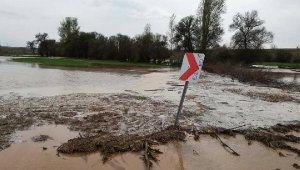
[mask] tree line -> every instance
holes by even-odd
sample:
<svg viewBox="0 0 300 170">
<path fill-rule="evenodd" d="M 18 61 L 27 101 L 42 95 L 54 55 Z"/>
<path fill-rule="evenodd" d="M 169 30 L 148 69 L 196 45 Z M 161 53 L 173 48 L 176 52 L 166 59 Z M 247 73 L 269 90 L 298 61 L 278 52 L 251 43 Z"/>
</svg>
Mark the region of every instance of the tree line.
<svg viewBox="0 0 300 170">
<path fill-rule="evenodd" d="M 27 42 L 27 46 L 35 53 L 37 48 L 38 54 L 42 56 L 59 56 L 91 59 L 114 60 L 133 62 L 149 62 L 153 60 L 160 63 L 170 56 L 167 41 L 167 37 L 164 35 L 151 33 L 151 26 L 147 24 L 143 33 L 132 38 L 126 35 L 118 34 L 113 36 L 107 37 L 102 34 L 95 32 L 81 32 L 79 27 L 77 18 L 67 17 L 61 22 L 60 28 L 59 26 L 58 31 L 61 40 L 57 42 L 53 39 L 49 39 L 47 33 L 39 33 L 35 36 L 35 40 Z"/>
<path fill-rule="evenodd" d="M 155 34 L 151 31 L 150 23 L 145 26 L 144 32 L 133 37 L 120 34 L 108 37 L 100 33 L 94 32 L 86 32 L 80 31 L 80 27 L 77 18 L 67 17 L 59 24 L 58 32 L 60 39 L 58 43 L 53 39 L 49 39 L 48 33 L 39 33 L 35 36 L 35 40 L 27 42 L 27 47 L 31 49 L 33 53 L 37 53 L 43 56 L 58 56 L 93 59 L 116 60 L 132 62 L 148 62 L 153 61 L 159 63 L 164 61 L 174 54 L 175 51 L 184 52 L 201 52 L 206 54 L 209 50 L 221 47 L 222 37 L 224 30 L 222 26 L 222 16 L 226 11 L 225 0 L 201 0 L 195 15 L 187 16 L 176 22 L 176 15 L 174 14 L 170 17 L 169 28 L 167 35 Z M 239 13 L 234 16 L 232 24 L 230 26 L 230 31 L 234 31 L 229 48 L 246 50 L 255 49 L 262 49 L 266 43 L 271 43 L 275 35 L 264 27 L 264 21 L 258 17 L 258 12 L 254 10 L 243 14 Z"/>
</svg>

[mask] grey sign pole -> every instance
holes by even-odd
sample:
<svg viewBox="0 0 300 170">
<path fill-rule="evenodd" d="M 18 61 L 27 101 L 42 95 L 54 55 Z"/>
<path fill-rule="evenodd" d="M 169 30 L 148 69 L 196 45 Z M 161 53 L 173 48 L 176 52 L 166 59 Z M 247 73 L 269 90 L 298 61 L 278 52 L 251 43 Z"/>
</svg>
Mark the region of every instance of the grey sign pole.
<svg viewBox="0 0 300 170">
<path fill-rule="evenodd" d="M 179 121 L 179 117 L 182 109 L 184 100 L 187 90 L 189 83 L 189 81 L 186 81 L 185 84 L 183 92 L 181 98 L 177 113 L 175 122 L 175 126 L 178 126 Z"/>
</svg>

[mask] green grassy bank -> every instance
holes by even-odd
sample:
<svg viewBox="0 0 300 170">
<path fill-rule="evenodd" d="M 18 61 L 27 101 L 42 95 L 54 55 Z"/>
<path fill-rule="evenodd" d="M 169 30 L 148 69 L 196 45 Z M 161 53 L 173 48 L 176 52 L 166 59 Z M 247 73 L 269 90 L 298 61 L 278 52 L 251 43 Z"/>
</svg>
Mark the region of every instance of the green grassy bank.
<svg viewBox="0 0 300 170">
<path fill-rule="evenodd" d="M 112 60 L 91 60 L 83 59 L 63 58 L 59 58 L 39 57 L 28 57 L 26 58 L 17 58 L 13 59 L 13 61 L 27 63 L 34 63 L 43 65 L 48 66 L 53 66 L 72 67 L 88 67 L 107 66 L 115 66 L 134 67 L 162 67 L 162 65 L 158 65 L 146 63 L 125 62 L 124 62 Z"/>
</svg>

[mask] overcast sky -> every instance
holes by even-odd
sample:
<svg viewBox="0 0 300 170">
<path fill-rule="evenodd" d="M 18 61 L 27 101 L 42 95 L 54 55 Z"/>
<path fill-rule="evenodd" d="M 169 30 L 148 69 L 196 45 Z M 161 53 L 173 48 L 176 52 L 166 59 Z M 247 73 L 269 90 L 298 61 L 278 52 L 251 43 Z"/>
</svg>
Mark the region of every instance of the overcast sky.
<svg viewBox="0 0 300 170">
<path fill-rule="evenodd" d="M 90 32 L 95 31 L 103 34 L 107 36 L 119 33 L 125 34 L 133 36 L 142 32 L 146 23 L 150 23 L 152 27 L 153 32 L 165 34 L 167 32 L 169 19 L 173 12 L 177 15 L 177 21 L 183 17 L 190 15 L 194 15 L 200 0 L 0 0 L 0 44 L 12 46 L 25 46 L 25 42 L 33 39 L 35 34 L 39 32 L 47 32 L 51 38 L 58 39 L 57 29 L 62 19 L 67 16 L 77 17 L 82 31 Z M 275 33 L 274 43 L 277 47 L 294 48 L 300 45 L 300 0 L 226 0 L 227 12 L 223 16 L 224 20 L 223 25 L 226 32 L 223 37 L 223 43 L 229 45 L 232 32 L 229 31 L 228 26 L 232 21 L 232 17 L 238 12 L 244 13 L 245 11 L 258 10 L 260 18 L 266 21 L 265 25 L 268 30 Z"/>
</svg>

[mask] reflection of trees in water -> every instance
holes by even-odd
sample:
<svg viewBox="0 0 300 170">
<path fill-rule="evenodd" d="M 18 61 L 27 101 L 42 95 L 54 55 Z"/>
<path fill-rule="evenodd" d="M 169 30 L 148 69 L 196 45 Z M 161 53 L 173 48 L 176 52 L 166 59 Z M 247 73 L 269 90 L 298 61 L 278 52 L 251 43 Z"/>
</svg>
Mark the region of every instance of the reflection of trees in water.
<svg viewBox="0 0 300 170">
<path fill-rule="evenodd" d="M 300 74 L 291 74 L 283 76 L 282 80 L 287 83 L 300 84 Z"/>
<path fill-rule="evenodd" d="M 274 80 L 280 81 L 286 83 L 299 84 L 300 86 L 300 74 L 272 74 L 271 77 Z"/>
<path fill-rule="evenodd" d="M 294 74 L 293 79 L 293 83 L 297 84 L 298 82 L 300 85 L 300 78 L 299 74 Z"/>
</svg>

